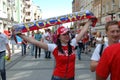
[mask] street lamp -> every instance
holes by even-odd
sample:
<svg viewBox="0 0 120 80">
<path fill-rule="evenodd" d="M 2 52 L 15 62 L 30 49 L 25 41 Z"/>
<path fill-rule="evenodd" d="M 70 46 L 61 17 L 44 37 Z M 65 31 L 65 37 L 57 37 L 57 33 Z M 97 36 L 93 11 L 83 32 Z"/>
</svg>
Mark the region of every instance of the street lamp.
<svg viewBox="0 0 120 80">
<path fill-rule="evenodd" d="M 106 13 L 109 15 L 111 15 L 111 20 L 114 20 L 114 15 L 115 13 L 114 8 L 116 5 L 115 6 L 115 2 L 116 1 L 112 0 L 112 4 L 113 10 L 112 9 L 111 13 Z"/>
<path fill-rule="evenodd" d="M 13 17 L 13 10 L 14 0 L 10 0 L 9 2 L 10 2 L 11 14 L 12 14 L 11 17 L 11 24 L 13 25 L 14 18 Z M 14 40 L 14 36 L 12 35 L 11 34 L 11 39 L 12 49 L 12 53 L 14 53 L 14 44 L 15 44 Z"/>
<path fill-rule="evenodd" d="M 100 12 L 101 10 L 100 15 L 100 26 L 102 23 L 102 0 L 100 0 L 101 7 L 100 10 L 101 8 Z"/>
<path fill-rule="evenodd" d="M 109 15 L 111 15 L 111 20 L 114 20 L 114 14 L 116 13 L 112 12 L 110 13 L 106 13 Z"/>
</svg>

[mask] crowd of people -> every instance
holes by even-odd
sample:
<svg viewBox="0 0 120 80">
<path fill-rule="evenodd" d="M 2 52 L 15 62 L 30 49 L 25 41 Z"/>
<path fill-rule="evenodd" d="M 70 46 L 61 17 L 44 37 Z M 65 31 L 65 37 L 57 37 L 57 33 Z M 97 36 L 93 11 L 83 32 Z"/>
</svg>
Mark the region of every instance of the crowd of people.
<svg viewBox="0 0 120 80">
<path fill-rule="evenodd" d="M 83 53 L 87 54 L 91 51 L 91 47 L 95 47 L 96 45 L 97 43 L 98 45 L 97 36 L 97 35 L 90 34 L 89 31 L 87 31 L 77 44 L 75 48 L 77 54 L 78 60 L 81 60 L 81 53 Z M 50 31 L 52 30 L 48 28 L 46 28 L 44 32 L 44 33 L 39 30 L 38 29 L 35 33 L 35 31 L 31 31 L 30 35 L 29 35 L 30 37 L 35 39 L 39 41 L 41 41 L 45 43 L 56 43 L 57 39 L 56 31 L 54 32 Z M 36 59 L 38 55 L 39 59 L 40 58 L 41 52 L 41 48 L 31 43 L 27 43 L 26 41 L 27 44 L 26 45 L 28 45 L 31 50 L 30 52 L 33 57 L 34 55 Z M 72 39 L 78 36 L 78 35 L 81 31 L 81 29 L 73 30 L 74 29 L 69 29 L 69 34 L 71 39 Z M 43 58 L 50 59 L 51 59 L 51 52 L 47 50 L 44 50 L 45 57 Z M 26 46 L 23 48 L 22 47 L 22 51 L 24 51 L 24 49 L 26 54 L 26 47 L 27 48 Z M 23 44 L 24 39 L 22 42 Z M 24 54 L 23 52 L 22 55 Z"/>
<path fill-rule="evenodd" d="M 22 44 L 21 42 L 22 52 L 21 51 L 22 55 L 26 55 L 26 47 L 30 42 L 30 54 L 36 58 L 39 57 L 40 59 L 41 55 L 41 49 L 45 50 L 44 51 L 45 56 L 43 57 L 46 59 L 51 59 L 51 55 L 53 55 L 56 63 L 55 67 L 53 71 L 52 79 L 50 80 L 75 80 L 75 66 L 76 54 L 79 61 L 80 59 L 81 61 L 81 53 L 87 54 L 91 51 L 91 47 L 94 47 L 95 49 L 91 57 L 90 68 L 91 72 L 96 72 L 96 80 L 106 80 L 108 77 L 112 80 L 119 80 L 120 78 L 119 76 L 120 72 L 119 64 L 120 60 L 119 56 L 120 44 L 119 45 L 120 37 L 120 27 L 118 21 L 110 21 L 106 23 L 105 28 L 105 35 L 102 35 L 101 32 L 97 31 L 97 32 L 93 34 L 88 31 L 89 30 L 89 26 L 91 26 L 92 22 L 92 20 L 89 20 L 83 27 L 82 29 L 78 29 L 75 31 L 71 31 L 70 29 L 63 27 L 65 26 L 61 26 L 54 32 L 52 32 L 50 28 L 45 29 L 45 33 L 43 33 L 38 30 L 36 32 L 32 31 L 29 37 L 24 34 L 20 33 L 14 32 L 14 28 L 12 29 L 12 33 L 22 38 Z M 0 69 L 1 75 L 3 80 L 6 80 L 5 67 L 5 59 L 2 58 L 6 55 L 5 53 L 6 47 L 9 53 L 8 55 L 8 59 L 10 59 L 11 52 L 10 51 L 7 39 L 6 40 L 4 44 L 0 43 L 0 45 L 4 45 L 4 49 L 2 48 L 0 48 L 0 64 L 4 64 L 2 65 L 4 66 L 0 65 Z M 1 35 L 3 33 L 0 33 L 0 42 L 1 41 L 5 40 L 5 35 Z"/>
<path fill-rule="evenodd" d="M 75 57 L 76 59 L 75 54 L 76 56 L 75 52 L 75 48 L 78 42 L 79 41 L 80 41 L 83 36 L 87 31 L 88 30 L 90 25 L 92 24 L 92 20 L 90 20 L 87 22 L 86 23 L 81 31 L 78 35 L 79 36 L 77 36 L 72 39 L 71 38 L 69 33 L 69 29 L 64 27 L 65 26 L 61 26 L 57 29 L 56 34 L 56 39 L 57 37 L 56 43 L 54 43 L 52 42 L 50 37 L 48 37 L 52 34 L 50 34 L 51 32 L 52 31 L 48 30 L 47 31 L 43 36 L 42 38 L 44 39 L 40 41 L 30 37 L 23 35 L 22 33 L 18 34 L 14 32 L 13 33 L 13 34 L 17 34 L 19 36 L 24 40 L 35 45 L 36 46 L 45 50 L 45 55 L 47 50 L 47 52 L 51 52 L 53 55 L 55 59 L 55 63 L 56 63 L 53 73 L 52 79 L 50 80 L 63 80 L 65 79 L 70 80 L 74 80 L 75 74 Z M 43 41 L 47 40 L 47 42 L 45 42 Z M 48 55 L 50 54 L 48 53 L 47 53 Z M 45 57 L 46 59 L 46 56 Z"/>
</svg>

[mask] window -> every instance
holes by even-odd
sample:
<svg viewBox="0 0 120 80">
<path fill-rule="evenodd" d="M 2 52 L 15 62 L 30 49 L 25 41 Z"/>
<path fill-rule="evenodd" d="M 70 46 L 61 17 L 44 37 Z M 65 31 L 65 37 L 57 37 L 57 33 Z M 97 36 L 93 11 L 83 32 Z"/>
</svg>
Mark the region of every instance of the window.
<svg viewBox="0 0 120 80">
<path fill-rule="evenodd" d="M 120 0 L 119 1 L 119 5 L 118 3 L 120 9 Z"/>
<path fill-rule="evenodd" d="M 105 5 L 103 5 L 102 8 L 102 14 L 105 14 Z"/>
<path fill-rule="evenodd" d="M 107 13 L 109 9 L 108 10 L 108 5 L 106 3 L 106 13 Z"/>
<path fill-rule="evenodd" d="M 118 14 L 118 15 L 120 19 L 120 14 Z"/>
<path fill-rule="evenodd" d="M 6 10 L 6 6 L 4 1 L 3 4 L 3 10 Z"/>
<path fill-rule="evenodd" d="M 114 9 L 113 2 L 111 2 L 111 10 L 113 10 Z"/>
</svg>

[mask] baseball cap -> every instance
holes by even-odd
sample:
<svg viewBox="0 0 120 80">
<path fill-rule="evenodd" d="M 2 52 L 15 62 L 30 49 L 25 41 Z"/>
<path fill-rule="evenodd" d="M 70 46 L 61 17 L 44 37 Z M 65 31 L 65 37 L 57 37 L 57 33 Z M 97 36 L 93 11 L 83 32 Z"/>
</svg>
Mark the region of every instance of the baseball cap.
<svg viewBox="0 0 120 80">
<path fill-rule="evenodd" d="M 57 30 L 57 36 L 61 34 L 64 34 L 69 31 L 68 29 L 63 26 L 60 26 Z"/>
</svg>

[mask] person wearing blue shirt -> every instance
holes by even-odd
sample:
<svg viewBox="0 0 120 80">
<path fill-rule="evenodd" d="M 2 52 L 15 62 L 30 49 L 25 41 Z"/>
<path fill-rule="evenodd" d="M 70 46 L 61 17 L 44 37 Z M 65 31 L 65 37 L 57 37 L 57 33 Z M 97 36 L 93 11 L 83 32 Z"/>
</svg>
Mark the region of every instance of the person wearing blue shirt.
<svg viewBox="0 0 120 80">
<path fill-rule="evenodd" d="M 35 39 L 39 41 L 41 41 L 42 35 L 38 29 L 36 33 L 34 36 Z M 40 59 L 41 53 L 41 48 L 37 46 L 35 46 L 35 58 L 37 58 L 37 53 L 39 49 L 39 55 L 38 55 Z"/>
</svg>

